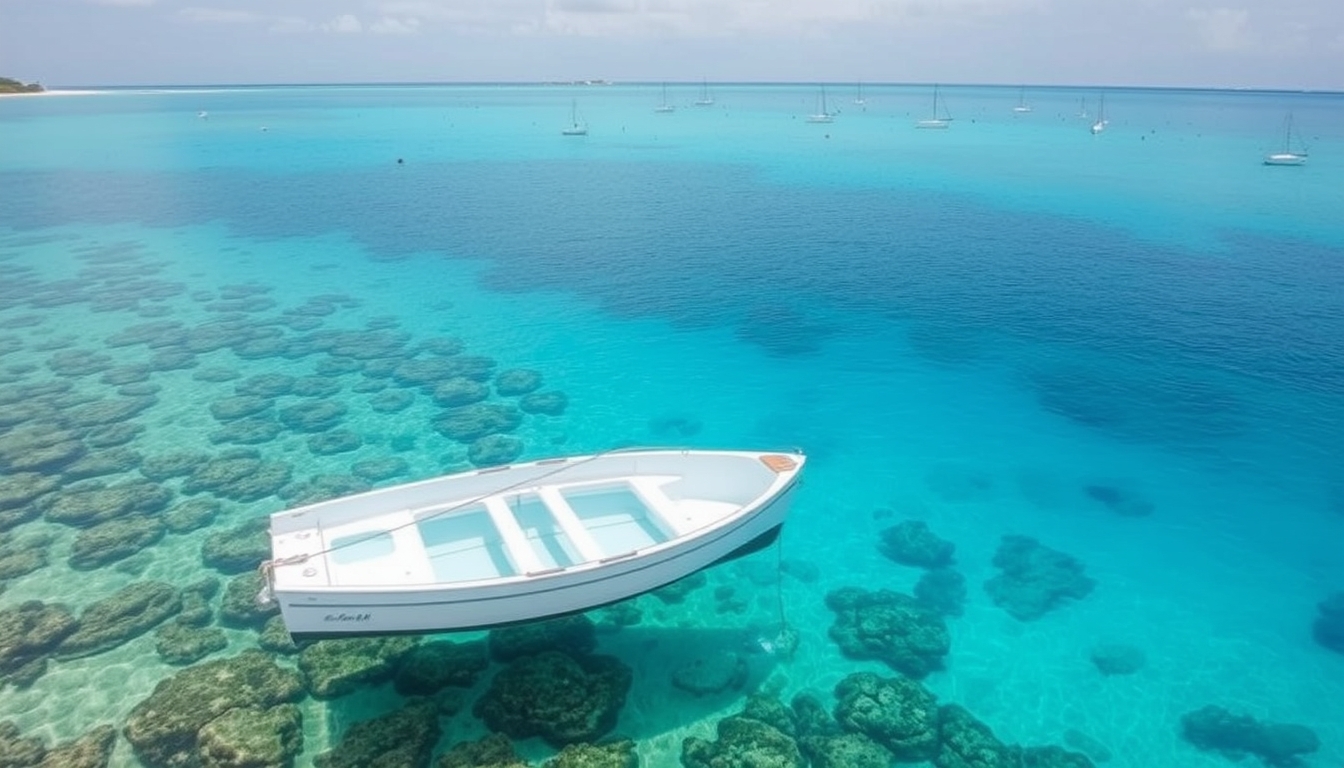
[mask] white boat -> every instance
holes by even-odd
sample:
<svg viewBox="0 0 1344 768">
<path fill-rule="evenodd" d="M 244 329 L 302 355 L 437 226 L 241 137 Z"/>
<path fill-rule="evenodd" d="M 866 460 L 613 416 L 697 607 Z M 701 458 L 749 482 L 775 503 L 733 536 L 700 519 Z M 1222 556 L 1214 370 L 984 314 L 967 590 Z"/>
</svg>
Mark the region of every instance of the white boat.
<svg viewBox="0 0 1344 768">
<path fill-rule="evenodd" d="M 261 566 L 267 585 L 258 599 L 277 601 L 287 630 L 297 639 L 487 628 L 583 611 L 653 590 L 714 564 L 762 548 L 773 541 L 785 519 L 805 461 L 801 453 L 656 449 L 616 451 L 489 468 L 385 488 L 276 513 L 269 518 L 272 558 Z"/>
<path fill-rule="evenodd" d="M 934 98 L 933 117 L 917 121 L 915 127 L 923 129 L 945 129 L 949 127 L 951 119 L 950 117 L 940 117 L 939 106 L 940 101 L 939 96 L 939 89 L 937 85 L 934 86 Z M 944 104 L 944 114 L 946 108 Z"/>
<path fill-rule="evenodd" d="M 1090 129 L 1092 134 L 1096 135 L 1104 131 L 1108 125 L 1108 121 L 1105 115 L 1104 92 L 1099 98 L 1097 117 Z"/>
<path fill-rule="evenodd" d="M 708 88 L 707 80 L 702 83 L 701 96 L 695 101 L 695 105 L 700 106 L 709 106 L 715 103 L 714 97 L 713 97 Z"/>
<path fill-rule="evenodd" d="M 662 86 L 662 102 L 653 110 L 657 113 L 673 113 L 676 107 L 667 101 L 667 90 L 665 82 Z"/>
<path fill-rule="evenodd" d="M 856 96 L 853 103 L 859 106 L 866 106 L 866 98 L 864 98 L 862 81 L 857 82 Z"/>
<path fill-rule="evenodd" d="M 1020 89 L 1019 104 L 1012 108 L 1014 113 L 1029 113 L 1032 111 L 1032 107 L 1025 101 L 1025 88 Z"/>
<path fill-rule="evenodd" d="M 816 112 L 807 116 L 806 121 L 809 123 L 832 123 L 834 115 L 828 111 L 827 107 L 825 87 L 820 90 L 818 97 L 818 107 Z"/>
<path fill-rule="evenodd" d="M 1292 114 L 1290 113 L 1285 117 L 1284 130 L 1284 147 L 1282 151 L 1270 153 L 1265 156 L 1263 163 L 1267 165 L 1290 166 L 1299 166 L 1305 164 L 1308 156 L 1307 150 L 1299 146 L 1294 148 L 1293 123 Z"/>
<path fill-rule="evenodd" d="M 577 111 L 577 99 L 572 101 L 571 117 L 571 121 L 570 125 L 562 129 L 562 135 L 569 136 L 585 136 L 589 133 L 585 122 L 580 121 Z"/>
</svg>

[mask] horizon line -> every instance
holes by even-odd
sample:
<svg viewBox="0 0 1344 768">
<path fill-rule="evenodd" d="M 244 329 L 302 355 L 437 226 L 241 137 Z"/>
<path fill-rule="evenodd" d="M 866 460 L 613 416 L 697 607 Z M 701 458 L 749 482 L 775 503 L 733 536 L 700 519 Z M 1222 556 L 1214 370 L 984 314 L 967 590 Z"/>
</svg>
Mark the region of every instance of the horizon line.
<svg viewBox="0 0 1344 768">
<path fill-rule="evenodd" d="M 563 80 L 467 80 L 445 81 L 416 80 L 398 81 L 306 81 L 114 84 L 65 84 L 42 87 L 47 91 L 156 89 L 329 87 L 552 86 L 600 87 L 619 86 L 700 86 L 706 84 L 720 86 L 858 86 L 938 86 L 956 88 L 1015 88 L 1077 90 L 1081 89 L 1199 91 L 1251 93 L 1344 94 L 1344 89 L 1253 86 L 1065 84 L 925 81 L 835 80 L 734 80 L 712 81 L 700 79 L 690 80 L 616 80 L 601 78 Z"/>
</svg>

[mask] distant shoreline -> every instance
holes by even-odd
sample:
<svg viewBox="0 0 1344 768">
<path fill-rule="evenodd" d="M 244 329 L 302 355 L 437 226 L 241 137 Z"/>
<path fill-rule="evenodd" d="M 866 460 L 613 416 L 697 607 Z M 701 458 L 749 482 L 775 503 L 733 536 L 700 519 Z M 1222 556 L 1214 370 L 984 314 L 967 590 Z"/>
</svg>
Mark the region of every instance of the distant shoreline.
<svg viewBox="0 0 1344 768">
<path fill-rule="evenodd" d="M 102 91 L 82 89 L 70 89 L 66 90 L 57 89 L 32 92 L 0 93 L 0 98 L 23 98 L 36 97 L 59 96 L 92 95 L 102 93 Z"/>
</svg>

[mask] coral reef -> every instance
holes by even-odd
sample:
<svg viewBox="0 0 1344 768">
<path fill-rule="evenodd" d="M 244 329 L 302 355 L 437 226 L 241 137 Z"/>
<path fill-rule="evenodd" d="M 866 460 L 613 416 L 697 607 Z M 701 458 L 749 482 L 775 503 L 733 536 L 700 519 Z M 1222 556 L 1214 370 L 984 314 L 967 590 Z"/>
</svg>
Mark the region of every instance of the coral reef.
<svg viewBox="0 0 1344 768">
<path fill-rule="evenodd" d="M 1089 595 L 1096 582 L 1084 574 L 1083 564 L 1071 556 L 1045 546 L 1029 536 L 1005 535 L 992 561 L 1002 573 L 985 582 L 985 589 L 995 603 L 1015 618 L 1026 621 L 1038 619 L 1051 610 L 1059 607 L 1068 599 L 1080 599 Z"/>
<path fill-rule="evenodd" d="M 1084 485 L 1084 492 L 1087 497 L 1100 504 L 1116 514 L 1126 517 L 1143 517 L 1151 515 L 1155 506 L 1152 502 L 1143 497 L 1136 491 L 1119 483 L 1097 482 Z"/>
<path fill-rule="evenodd" d="M 500 396 L 511 397 L 526 395 L 539 389 L 542 383 L 542 375 L 539 371 L 528 369 L 509 369 L 499 372 L 495 377 L 495 389 Z"/>
<path fill-rule="evenodd" d="M 725 650 L 719 650 L 702 653 L 680 665 L 672 671 L 671 678 L 674 686 L 696 695 L 715 694 L 730 690 L 740 690 L 748 680 L 749 670 L 746 659 L 740 654 Z"/>
<path fill-rule="evenodd" d="M 523 412 L 531 414 L 542 414 L 552 416 L 561 416 L 568 405 L 568 397 L 564 392 L 553 391 L 551 392 L 533 392 L 522 396 L 519 400 L 519 407 Z"/>
<path fill-rule="evenodd" d="M 445 407 L 455 407 L 471 405 L 486 400 L 489 396 L 489 388 L 480 382 L 464 377 L 455 377 L 437 384 L 431 393 L 434 401 L 437 405 Z"/>
<path fill-rule="evenodd" d="M 918 680 L 941 666 L 950 648 L 950 636 L 942 616 L 910 596 L 888 590 L 867 591 L 851 587 L 832 591 L 826 595 L 826 605 L 836 613 L 836 620 L 828 632 L 847 657 L 857 659 L 876 659 L 884 662 L 893 669 Z"/>
<path fill-rule="evenodd" d="M 197 750 L 202 768 L 290 768 L 302 749 L 303 741 L 301 712 L 296 705 L 287 703 L 268 708 L 242 707 L 231 709 L 204 725 L 197 733 Z"/>
<path fill-rule="evenodd" d="M 468 460 L 477 467 L 487 467 L 508 464 L 518 458 L 523 453 L 524 443 L 517 438 L 508 435 L 492 434 L 473 441 L 468 448 Z"/>
<path fill-rule="evenodd" d="M 887 557 L 900 564 L 931 569 L 945 567 L 952 564 L 955 547 L 953 543 L 940 538 L 930 530 L 925 522 L 918 520 L 907 520 L 885 529 L 880 533 L 881 539 L 879 550 Z"/>
<path fill-rule="evenodd" d="M 178 768 L 197 764 L 200 758 L 197 752 L 201 731 L 217 719 L 238 708 L 266 710 L 283 704 L 296 702 L 303 694 L 304 689 L 297 673 L 280 668 L 265 654 L 259 651 L 245 651 L 235 657 L 202 663 L 185 669 L 159 682 L 152 693 L 132 709 L 123 732 L 139 759 L 150 768 Z"/>
<path fill-rule="evenodd" d="M 116 730 L 110 725 L 101 725 L 73 741 L 50 748 L 38 737 L 22 736 L 14 723 L 3 720 L 0 724 L 0 764 L 8 768 L 107 768 L 116 738 Z"/>
<path fill-rule="evenodd" d="M 55 651 L 59 658 L 74 658 L 107 651 L 147 632 L 177 613 L 181 607 L 181 598 L 176 588 L 163 582 L 145 581 L 130 584 L 108 597 L 90 604 L 80 615 L 78 628 L 63 639 Z"/>
<path fill-rule="evenodd" d="M 315 698 L 330 699 L 347 694 L 364 685 L 376 685 L 392 678 L 401 659 L 409 653 L 419 641 L 417 637 L 405 636 L 376 637 L 320 640 L 301 649 L 298 658 L 298 667 L 306 687 Z"/>
<path fill-rule="evenodd" d="M 919 602 L 934 611 L 945 616 L 953 617 L 962 615 L 967 595 L 966 579 L 960 572 L 950 568 L 939 568 L 925 571 L 914 587 L 914 595 Z"/>
<path fill-rule="evenodd" d="M 193 664 L 211 654 L 225 649 L 228 643 L 226 635 L 221 629 L 190 626 L 175 622 L 166 622 L 155 631 L 155 645 L 157 653 L 166 663 L 179 666 Z"/>
<path fill-rule="evenodd" d="M 1256 755 L 1269 768 L 1292 768 L 1303 764 L 1300 756 L 1318 751 L 1320 744 L 1317 735 L 1310 729 L 1302 725 L 1261 722 L 1248 715 L 1239 715 L 1217 705 L 1208 705 L 1187 713 L 1181 717 L 1181 734 L 1184 739 L 1201 750 L 1219 752 L 1231 761 L 1240 761 L 1247 755 Z"/>
<path fill-rule="evenodd" d="M 162 539 L 166 531 L 165 525 L 159 517 L 137 514 L 121 518 L 106 521 L 80 531 L 71 548 L 69 563 L 75 570 L 91 570 L 131 556 L 153 545 Z"/>
<path fill-rule="evenodd" d="M 718 721 L 716 728 L 717 737 L 713 742 L 692 736 L 683 741 L 681 761 L 684 768 L 746 768 L 758 766 L 765 768 L 807 768 L 807 762 L 794 739 L 786 733 L 771 725 L 756 719 L 740 715 L 733 715 Z"/>
<path fill-rule="evenodd" d="M 463 443 L 470 443 L 489 434 L 513 432 L 522 423 L 523 415 L 517 408 L 499 403 L 479 403 L 472 405 L 449 409 L 434 420 L 434 427 L 439 433 L 448 438 Z"/>
<path fill-rule="evenodd" d="M 441 755 L 435 764 L 436 768 L 529 768 L 527 762 L 517 755 L 511 740 L 502 734 L 492 733 L 474 742 L 458 742 Z"/>
<path fill-rule="evenodd" d="M 21 688 L 29 686 L 45 673 L 48 659 L 53 655 L 61 642 L 78 628 L 78 621 L 64 605 L 48 605 L 39 601 L 28 601 L 16 607 L 0 610 L 0 683 L 11 683 Z"/>
<path fill-rule="evenodd" d="M 48 521 L 78 527 L 89 527 L 100 523 L 134 514 L 153 515 L 165 509 L 173 497 L 172 491 L 157 484 L 142 480 L 134 480 L 108 485 L 95 480 L 87 480 L 41 498 L 36 503 Z"/>
<path fill-rule="evenodd" d="M 628 739 L 622 739 L 598 744 L 581 743 L 565 745 L 556 756 L 545 761 L 540 768 L 638 768 L 639 761 L 634 742 Z"/>
<path fill-rule="evenodd" d="M 882 678 L 875 674 L 863 672 L 849 675 L 836 685 L 835 694 L 838 701 L 835 710 L 835 719 L 844 729 L 864 734 L 885 747 L 901 762 L 917 762 L 932 759 L 937 753 L 939 745 L 939 711 L 934 695 L 917 682 L 904 677 Z"/>
<path fill-rule="evenodd" d="M 1344 654 L 1344 591 L 1334 593 L 1318 604 L 1318 615 L 1312 626 L 1312 633 L 1315 641 L 1323 647 L 1335 652 Z"/>
<path fill-rule="evenodd" d="M 558 651 L 547 651 L 517 659 L 497 674 L 489 688 L 474 705 L 473 713 L 485 721 L 489 728 L 515 738 L 540 737 L 556 748 L 571 743 L 596 740 L 612 730 L 633 680 L 630 668 L 612 656 L 588 656 L 577 658 Z"/>
<path fill-rule="evenodd" d="M 586 615 L 576 614 L 538 622 L 534 622 L 493 629 L 488 636 L 488 644 L 491 657 L 500 662 L 509 662 L 521 657 L 533 655 L 548 651 L 561 651 L 576 656 L 586 655 L 597 646 L 596 626 Z"/>
<path fill-rule="evenodd" d="M 207 536 L 201 550 L 201 556 L 204 564 L 222 573 L 232 575 L 254 570 L 271 555 L 271 546 L 269 532 L 269 519 L 265 517 L 256 517 L 232 528 L 213 532 Z"/>
<path fill-rule="evenodd" d="M 472 641 L 459 643 L 442 640 L 424 643 L 412 648 L 402 659 L 395 673 L 394 684 L 396 691 L 405 696 L 423 696 L 433 694 L 448 686 L 470 688 L 490 664 L 486 644 L 480 641 Z"/>
<path fill-rule="evenodd" d="M 1146 656 L 1142 650 L 1132 645 L 1113 643 L 1106 643 L 1095 646 L 1090 653 L 1090 658 L 1096 668 L 1105 676 L 1134 674 L 1146 664 Z"/>
<path fill-rule="evenodd" d="M 279 613 L 278 604 L 260 605 L 256 598 L 265 584 L 262 575 L 255 570 L 236 575 L 227 583 L 221 602 L 219 617 L 222 624 L 229 627 L 248 629 L 262 628 L 268 619 Z"/>
</svg>

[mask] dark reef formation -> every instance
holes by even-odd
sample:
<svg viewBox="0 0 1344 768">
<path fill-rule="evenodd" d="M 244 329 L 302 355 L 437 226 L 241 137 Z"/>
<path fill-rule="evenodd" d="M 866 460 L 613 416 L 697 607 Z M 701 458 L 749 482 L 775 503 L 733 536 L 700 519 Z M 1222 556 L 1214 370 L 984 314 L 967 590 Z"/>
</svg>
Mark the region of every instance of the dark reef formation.
<svg viewBox="0 0 1344 768">
<path fill-rule="evenodd" d="M 942 615 L 927 607 L 914 597 L 889 590 L 868 591 L 850 587 L 832 591 L 826 595 L 826 604 L 837 616 L 828 633 L 848 658 L 865 660 L 870 659 L 882 661 L 891 668 L 915 679 L 919 679 L 942 667 L 944 659 L 950 649 L 951 639 Z"/>
<path fill-rule="evenodd" d="M 1002 572 L 985 583 L 985 588 L 993 601 L 1015 618 L 1024 621 L 1039 619 L 1049 611 L 1060 607 L 1068 600 L 1086 598 L 1096 583 L 1084 574 L 1083 564 L 1071 556 L 1045 546 L 1026 536 L 1005 535 L 992 561 Z"/>
<path fill-rule="evenodd" d="M 879 549 L 885 556 L 900 564 L 930 569 L 942 568 L 952 565 L 955 547 L 953 543 L 940 538 L 930 530 L 925 522 L 917 520 L 907 520 L 881 531 Z"/>
<path fill-rule="evenodd" d="M 1312 632 L 1314 640 L 1321 646 L 1337 653 L 1344 654 L 1344 590 L 1332 594 L 1318 604 L 1318 615 L 1312 625 Z"/>
<path fill-rule="evenodd" d="M 1233 762 L 1239 762 L 1249 755 L 1257 756 L 1269 768 L 1293 768 L 1304 765 L 1300 756 L 1318 751 L 1320 745 L 1317 735 L 1310 729 L 1303 725 L 1262 722 L 1248 715 L 1237 714 L 1217 705 L 1209 705 L 1181 716 L 1181 734 L 1184 739 L 1201 750 L 1218 752 Z"/>
</svg>

